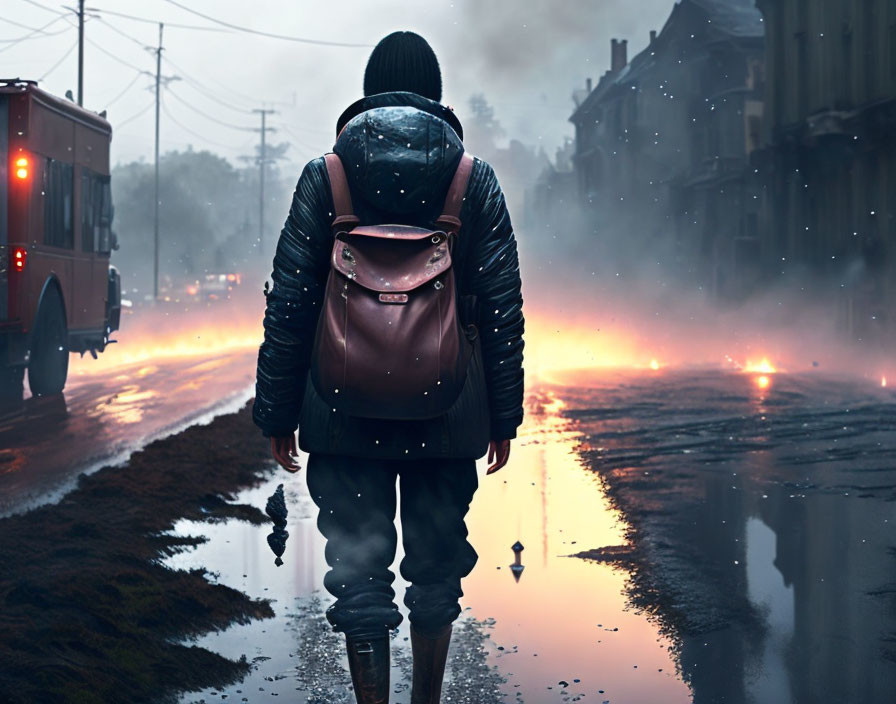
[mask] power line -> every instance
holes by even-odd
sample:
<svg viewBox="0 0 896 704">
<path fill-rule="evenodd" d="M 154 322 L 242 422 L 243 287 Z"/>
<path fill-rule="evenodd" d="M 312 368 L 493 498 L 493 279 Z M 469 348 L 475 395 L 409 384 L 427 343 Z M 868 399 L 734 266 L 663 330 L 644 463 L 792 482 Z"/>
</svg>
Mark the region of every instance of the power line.
<svg viewBox="0 0 896 704">
<path fill-rule="evenodd" d="M 95 11 L 122 18 L 149 24 L 157 25 L 159 21 L 151 19 L 132 15 L 102 8 L 94 8 Z M 164 22 L 166 27 L 172 27 L 184 29 L 222 33 L 232 33 L 231 30 L 213 27 Z"/>
<path fill-rule="evenodd" d="M 49 7 L 33 0 L 21 0 L 21 1 L 39 8 L 57 15 L 61 17 L 64 16 L 68 16 L 68 12 L 63 12 L 54 8 Z"/>
<path fill-rule="evenodd" d="M 0 53 L 14 46 L 43 32 L 49 27 L 55 24 L 64 17 L 60 16 L 41 27 L 36 29 L 31 32 L 16 39 L 10 40 L 4 40 L 4 42 L 9 42 L 7 46 L 0 48 Z M 53 34 L 44 33 L 44 36 L 53 36 Z"/>
<path fill-rule="evenodd" d="M 215 83 L 229 95 L 240 100 L 243 100 L 251 105 L 257 103 L 258 96 L 248 96 L 234 90 L 232 85 L 225 84 L 213 78 L 201 79 L 191 76 L 190 80 L 196 83 L 210 92 L 212 90 L 204 86 L 206 82 L 211 82 Z M 173 62 L 170 58 L 166 57 L 165 60 L 173 67 L 188 77 L 190 76 L 190 72 L 185 71 L 184 69 Z M 236 107 L 241 112 L 249 112 L 252 108 L 242 107 Z M 234 107 L 231 103 L 230 107 Z"/>
<path fill-rule="evenodd" d="M 95 17 L 101 23 L 125 38 L 141 47 L 141 49 L 145 49 L 149 46 L 146 43 L 142 42 L 110 23 L 100 16 Z"/>
<path fill-rule="evenodd" d="M 306 142 L 294 133 L 291 128 L 281 123 L 278 125 L 278 129 L 282 130 L 288 137 L 290 137 L 295 144 L 309 152 L 315 152 L 320 151 Z"/>
<path fill-rule="evenodd" d="M 243 131 L 254 130 L 251 127 L 238 125 L 223 121 L 208 114 L 193 105 L 188 101 L 179 96 L 173 91 L 169 89 L 169 94 L 189 109 L 195 112 L 211 122 L 233 129 Z"/>
<path fill-rule="evenodd" d="M 231 144 L 225 144 L 211 140 L 205 135 L 199 133 L 186 126 L 175 118 L 171 113 L 164 99 L 161 102 L 161 107 L 167 118 L 171 120 L 176 125 L 188 133 L 199 139 L 204 143 L 226 149 L 233 150 L 236 148 Z"/>
<path fill-rule="evenodd" d="M 41 28 L 37 28 L 21 23 L 17 22 L 6 17 L 0 17 L 0 21 L 10 24 L 14 26 L 29 30 L 33 33 L 39 33 L 42 31 Z M 15 40 L 0 40 L 6 42 Z"/>
<path fill-rule="evenodd" d="M 119 122 L 114 123 L 114 127 L 116 131 L 125 125 L 141 116 L 146 113 L 149 109 L 153 107 L 155 100 L 154 100 L 148 104 L 143 108 L 129 117 Z"/>
<path fill-rule="evenodd" d="M 169 57 L 165 57 L 165 61 L 178 71 L 186 83 L 195 89 L 209 99 L 236 112 L 245 114 L 251 111 L 248 108 L 240 107 L 219 98 L 213 93 L 200 81 L 190 76 L 189 72 L 187 72 L 168 58 Z M 241 97 L 239 94 L 233 93 L 237 97 Z"/>
<path fill-rule="evenodd" d="M 61 65 L 65 60 L 80 43 L 76 40 L 65 52 L 58 61 L 53 64 L 37 81 L 43 81 Z"/>
<path fill-rule="evenodd" d="M 39 30 L 33 30 L 30 34 L 20 37 L 12 39 L 0 39 L 0 43 L 8 44 L 15 44 L 30 39 L 41 39 L 59 35 L 65 32 L 69 31 L 67 27 L 54 32 L 42 32 Z M 50 23 L 50 24 L 54 24 L 55 20 Z"/>
<path fill-rule="evenodd" d="M 22 28 L 33 31 L 38 31 L 37 29 L 31 26 L 20 23 L 9 19 L 5 17 L 0 17 L 0 21 Z"/>
<path fill-rule="evenodd" d="M 137 71 L 142 71 L 143 69 L 131 63 L 130 63 L 104 48 L 102 45 L 89 38 L 85 38 L 87 42 L 100 51 L 121 64 Z"/>
<path fill-rule="evenodd" d="M 289 41 L 319 45 L 344 47 L 355 48 L 370 48 L 374 45 L 353 43 L 326 41 L 271 33 L 258 30 L 254 30 L 227 22 L 200 12 L 180 3 L 175 0 L 164 0 L 167 2 L 183 10 L 207 20 L 223 26 L 233 30 L 265 37 L 279 39 Z"/>
<path fill-rule="evenodd" d="M 111 106 L 127 93 L 140 77 L 144 75 L 148 75 L 148 72 L 144 71 L 137 71 L 132 79 L 123 90 L 122 90 L 113 98 L 109 101 L 105 103 L 105 107 L 107 110 Z"/>
</svg>

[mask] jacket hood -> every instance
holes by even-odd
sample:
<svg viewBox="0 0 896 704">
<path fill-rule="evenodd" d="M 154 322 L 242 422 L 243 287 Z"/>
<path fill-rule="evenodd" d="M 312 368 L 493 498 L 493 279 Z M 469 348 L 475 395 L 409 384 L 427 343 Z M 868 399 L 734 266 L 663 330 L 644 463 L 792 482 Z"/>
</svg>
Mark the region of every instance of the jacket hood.
<svg viewBox="0 0 896 704">
<path fill-rule="evenodd" d="M 450 109 L 424 97 L 408 92 L 390 92 L 367 97 L 349 106 L 337 123 L 338 137 L 333 150 L 342 160 L 353 196 L 358 195 L 379 211 L 400 214 L 429 211 L 442 204 L 450 182 L 464 149 L 460 122 Z"/>
</svg>

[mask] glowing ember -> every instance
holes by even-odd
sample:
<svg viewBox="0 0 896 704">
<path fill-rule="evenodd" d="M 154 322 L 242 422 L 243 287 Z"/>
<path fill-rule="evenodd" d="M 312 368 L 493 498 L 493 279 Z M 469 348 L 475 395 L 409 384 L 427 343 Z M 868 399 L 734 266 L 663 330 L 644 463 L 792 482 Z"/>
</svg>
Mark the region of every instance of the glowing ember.
<svg viewBox="0 0 896 704">
<path fill-rule="evenodd" d="M 743 369 L 744 372 L 750 373 L 773 374 L 777 372 L 776 368 L 771 364 L 767 358 L 763 358 L 758 364 L 748 360 Z"/>
<path fill-rule="evenodd" d="M 765 389 L 769 387 L 771 382 L 770 377 L 763 375 L 756 378 L 756 383 L 760 389 Z"/>
</svg>

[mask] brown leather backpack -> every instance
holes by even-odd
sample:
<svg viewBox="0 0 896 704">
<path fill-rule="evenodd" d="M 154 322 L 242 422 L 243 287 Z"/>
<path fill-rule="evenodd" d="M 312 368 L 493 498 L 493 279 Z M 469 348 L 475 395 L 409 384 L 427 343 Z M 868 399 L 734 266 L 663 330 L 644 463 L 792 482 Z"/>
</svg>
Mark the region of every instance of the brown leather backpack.
<svg viewBox="0 0 896 704">
<path fill-rule="evenodd" d="M 311 379 L 319 395 L 334 409 L 355 417 L 406 420 L 430 418 L 444 414 L 458 398 L 464 383 L 473 346 L 459 315 L 452 256 L 453 244 L 461 226 L 459 215 L 474 159 L 464 152 L 456 170 L 434 230 L 397 224 L 362 225 L 354 214 L 343 165 L 337 154 L 327 153 L 325 159 L 334 202 L 334 240 L 330 270 L 312 352 Z"/>
</svg>

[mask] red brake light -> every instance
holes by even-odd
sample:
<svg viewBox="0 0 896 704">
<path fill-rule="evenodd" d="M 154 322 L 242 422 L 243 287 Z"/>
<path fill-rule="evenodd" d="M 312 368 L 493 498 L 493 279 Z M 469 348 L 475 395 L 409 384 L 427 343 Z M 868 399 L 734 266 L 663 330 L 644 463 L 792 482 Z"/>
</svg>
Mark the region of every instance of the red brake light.
<svg viewBox="0 0 896 704">
<path fill-rule="evenodd" d="M 29 161 L 27 157 L 18 157 L 15 162 L 15 174 L 18 179 L 24 179 L 28 178 L 29 172 Z"/>
<path fill-rule="evenodd" d="M 13 258 L 12 266 L 15 272 L 20 272 L 24 271 L 27 258 L 27 250 L 22 247 L 14 247 L 12 251 L 12 260 Z"/>
</svg>

